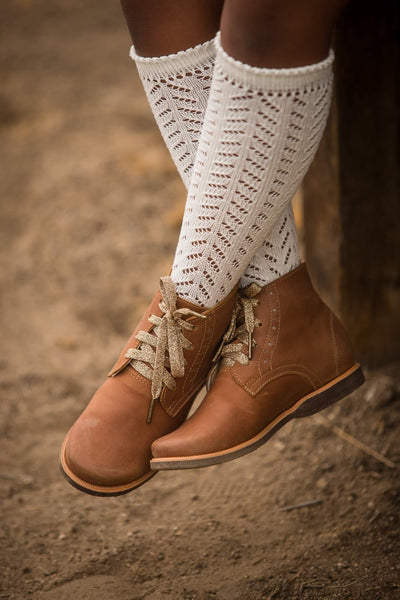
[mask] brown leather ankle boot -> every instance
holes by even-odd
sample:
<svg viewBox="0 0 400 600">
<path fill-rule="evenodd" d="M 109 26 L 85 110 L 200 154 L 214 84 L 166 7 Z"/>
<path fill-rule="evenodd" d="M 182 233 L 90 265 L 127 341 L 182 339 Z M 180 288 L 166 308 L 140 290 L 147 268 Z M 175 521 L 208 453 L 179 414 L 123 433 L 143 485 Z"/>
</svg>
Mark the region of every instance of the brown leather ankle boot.
<svg viewBox="0 0 400 600">
<path fill-rule="evenodd" d="M 111 496 L 129 492 L 149 479 L 155 472 L 150 470 L 151 444 L 155 439 L 172 431 L 182 424 L 199 390 L 204 384 L 216 350 L 230 322 L 235 301 L 236 289 L 223 301 L 211 309 L 197 306 L 177 297 L 171 277 L 162 277 L 160 289 L 132 335 L 105 383 L 99 388 L 85 410 L 70 430 L 63 444 L 61 455 L 61 467 L 69 482 L 80 490 L 94 495 Z"/>
<path fill-rule="evenodd" d="M 350 342 L 342 325 L 313 289 L 305 264 L 262 288 L 253 284 L 238 294 L 241 307 L 234 336 L 227 334 L 221 353 L 221 364 L 207 395 L 197 411 L 176 431 L 153 442 L 151 468 L 156 469 L 179 469 L 206 466 L 231 460 L 248 453 L 262 445 L 289 420 L 318 412 L 349 394 L 363 383 L 364 378 L 359 364 L 355 362 Z"/>
</svg>

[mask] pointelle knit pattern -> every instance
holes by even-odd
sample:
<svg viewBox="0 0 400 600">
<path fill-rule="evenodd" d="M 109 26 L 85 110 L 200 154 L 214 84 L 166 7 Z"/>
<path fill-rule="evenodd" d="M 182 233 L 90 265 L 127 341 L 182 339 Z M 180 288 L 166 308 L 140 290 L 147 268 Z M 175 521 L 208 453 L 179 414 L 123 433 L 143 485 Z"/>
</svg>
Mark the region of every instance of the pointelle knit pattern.
<svg viewBox="0 0 400 600">
<path fill-rule="evenodd" d="M 212 307 L 226 296 L 245 272 L 253 257 L 265 240 L 271 241 L 278 220 L 289 203 L 306 172 L 316 152 L 326 124 L 330 106 L 333 80 L 332 65 L 334 57 L 332 50 L 327 59 L 314 65 L 289 69 L 272 69 L 251 67 L 232 58 L 224 51 L 218 35 L 216 39 L 217 54 L 210 94 L 190 183 L 183 222 L 171 276 L 180 296 L 207 307 Z M 257 260 L 249 269 L 249 281 L 257 278 Z"/>
</svg>

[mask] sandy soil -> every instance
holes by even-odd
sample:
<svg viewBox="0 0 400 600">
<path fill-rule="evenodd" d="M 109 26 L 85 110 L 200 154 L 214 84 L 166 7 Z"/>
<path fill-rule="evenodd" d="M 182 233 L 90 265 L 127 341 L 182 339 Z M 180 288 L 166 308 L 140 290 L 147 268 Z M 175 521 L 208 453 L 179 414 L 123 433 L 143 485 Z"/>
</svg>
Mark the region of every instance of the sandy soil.
<svg viewBox="0 0 400 600">
<path fill-rule="evenodd" d="M 65 433 L 106 373 L 157 286 L 158 276 L 168 271 L 177 238 L 185 193 L 158 135 L 128 54 L 129 40 L 116 2 L 3 0 L 0 7 L 2 85 L 0 94 L 1 160 L 0 287 L 1 291 L 0 406 L 1 425 L 0 490 L 2 505 L 0 560 L 0 598 L 12 600 L 121 600 L 237 600 L 242 599 L 317 600 L 393 600 L 400 597 L 400 487 L 397 468 L 400 462 L 400 366 L 394 365 L 370 374 L 363 390 L 323 414 L 327 421 L 310 419 L 289 425 L 264 448 L 233 463 L 196 471 L 161 474 L 132 494 L 115 499 L 92 498 L 71 489 L 58 472 L 58 452 Z M 392 469 L 336 435 L 330 427 L 333 423 L 398 464 Z M 287 512 L 281 508 L 309 500 L 320 501 L 312 506 Z"/>
</svg>

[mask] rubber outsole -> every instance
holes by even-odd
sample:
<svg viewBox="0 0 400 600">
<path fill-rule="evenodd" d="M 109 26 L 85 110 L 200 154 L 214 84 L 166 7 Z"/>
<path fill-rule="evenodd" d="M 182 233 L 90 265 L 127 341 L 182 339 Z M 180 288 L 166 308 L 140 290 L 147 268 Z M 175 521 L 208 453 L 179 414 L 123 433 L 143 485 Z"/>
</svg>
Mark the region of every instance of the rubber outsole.
<svg viewBox="0 0 400 600">
<path fill-rule="evenodd" d="M 301 399 L 293 406 L 278 417 L 253 438 L 233 447 L 217 452 L 203 455 L 193 456 L 154 458 L 149 462 L 153 471 L 167 470 L 175 470 L 206 467 L 234 460 L 251 452 L 262 446 L 290 420 L 310 416 L 334 404 L 354 391 L 364 383 L 365 379 L 360 365 L 356 363 L 353 367 L 321 388 Z"/>
<path fill-rule="evenodd" d="M 113 497 L 123 495 L 135 490 L 157 474 L 157 471 L 150 471 L 139 479 L 125 484 L 114 486 L 99 486 L 83 480 L 74 474 L 69 467 L 66 461 L 65 454 L 65 450 L 68 439 L 68 434 L 65 439 L 61 450 L 60 469 L 68 483 L 78 490 L 93 496 L 104 497 Z"/>
</svg>

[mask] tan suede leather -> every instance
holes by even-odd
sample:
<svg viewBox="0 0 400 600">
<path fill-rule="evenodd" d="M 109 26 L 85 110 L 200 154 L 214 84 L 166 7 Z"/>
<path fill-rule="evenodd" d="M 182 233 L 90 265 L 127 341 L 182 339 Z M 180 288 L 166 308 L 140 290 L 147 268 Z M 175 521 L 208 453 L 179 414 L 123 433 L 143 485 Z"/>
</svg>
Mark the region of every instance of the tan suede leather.
<svg viewBox="0 0 400 600">
<path fill-rule="evenodd" d="M 204 456 L 234 448 L 252 439 L 302 399 L 312 395 L 356 365 L 351 345 L 343 326 L 314 290 L 309 277 L 306 266 L 302 264 L 294 270 L 263 288 L 257 296 L 258 304 L 254 309 L 255 316 L 261 324 L 254 331 L 255 346 L 249 363 L 221 367 L 209 392 L 196 413 L 174 432 L 155 441 L 152 446 L 152 468 L 188 468 L 180 465 L 164 467 L 162 461 Z M 243 343 L 243 353 L 248 354 L 248 346 Z M 187 466 L 196 466 L 196 461 Z M 214 464 L 211 457 L 208 464 Z"/>
<path fill-rule="evenodd" d="M 64 471 L 72 483 L 84 491 L 106 495 L 128 491 L 152 475 L 150 470 L 151 444 L 155 439 L 177 428 L 185 418 L 197 393 L 204 384 L 216 349 L 230 321 L 237 290 L 235 289 L 226 299 L 212 309 L 197 306 L 178 298 L 176 308 L 189 308 L 203 314 L 206 318 L 189 316 L 185 319 L 195 324 L 193 331 L 184 330 L 183 335 L 192 342 L 192 349 L 184 349 L 185 367 L 185 376 L 176 379 L 176 389 L 170 390 L 164 386 L 160 398 L 156 403 L 150 424 L 146 422 L 151 398 L 151 382 L 131 367 L 124 355 L 129 348 L 136 348 L 141 343 L 134 338 L 139 331 L 151 331 L 152 327 L 148 320 L 150 315 L 162 315 L 159 305 L 161 299 L 160 292 L 155 295 L 149 307 L 130 338 L 106 381 L 97 391 L 87 407 L 71 429 L 64 444 L 61 462 Z"/>
</svg>

